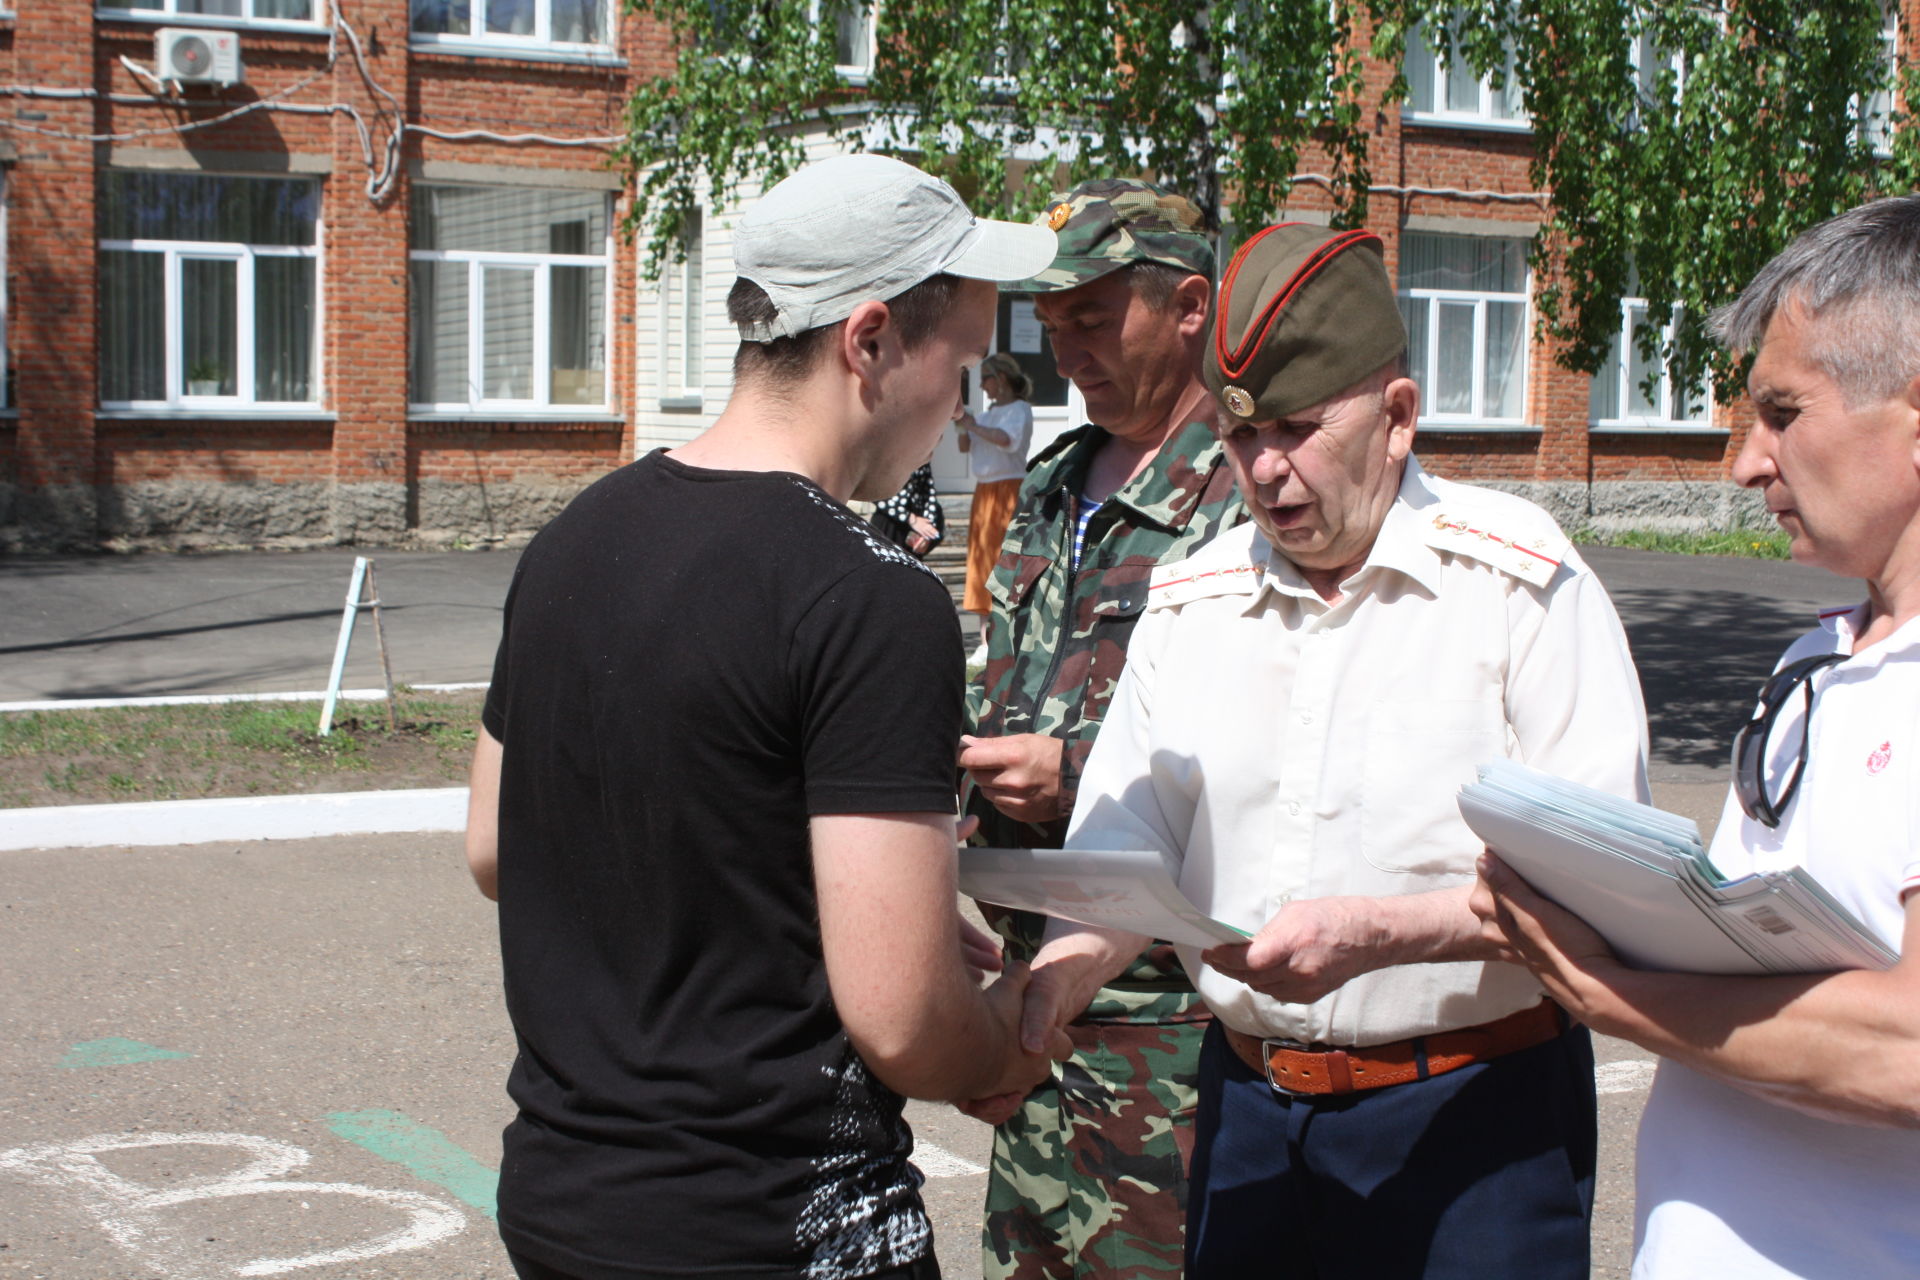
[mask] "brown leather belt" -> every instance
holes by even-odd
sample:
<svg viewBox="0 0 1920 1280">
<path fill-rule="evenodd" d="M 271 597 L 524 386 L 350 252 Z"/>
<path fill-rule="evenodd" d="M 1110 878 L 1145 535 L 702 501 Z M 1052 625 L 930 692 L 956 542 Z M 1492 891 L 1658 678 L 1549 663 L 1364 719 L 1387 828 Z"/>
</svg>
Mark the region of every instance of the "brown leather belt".
<svg viewBox="0 0 1920 1280">
<path fill-rule="evenodd" d="M 1274 1090 L 1292 1095 L 1340 1095 L 1424 1079 L 1547 1042 L 1565 1031 L 1571 1022 L 1559 1005 L 1548 999 L 1534 1006 L 1488 1023 L 1365 1048 L 1346 1049 L 1305 1046 L 1286 1041 L 1264 1040 L 1223 1026 L 1230 1048 L 1254 1071 L 1264 1073 Z"/>
</svg>

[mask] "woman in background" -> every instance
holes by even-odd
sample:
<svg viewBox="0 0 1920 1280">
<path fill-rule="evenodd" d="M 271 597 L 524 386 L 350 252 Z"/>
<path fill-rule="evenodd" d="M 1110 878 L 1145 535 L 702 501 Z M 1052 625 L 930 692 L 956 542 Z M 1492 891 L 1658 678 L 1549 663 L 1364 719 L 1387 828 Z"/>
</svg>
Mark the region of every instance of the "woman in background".
<svg viewBox="0 0 1920 1280">
<path fill-rule="evenodd" d="M 976 481 L 969 518 L 967 571 L 962 608 L 983 617 L 991 610 L 987 582 L 997 560 L 1026 469 L 1026 453 L 1032 430 L 1031 382 L 1012 355 L 1004 352 L 989 356 L 980 366 L 982 388 L 992 403 L 977 419 L 965 412 L 956 420 L 959 449 L 970 454 L 970 470 Z"/>
</svg>

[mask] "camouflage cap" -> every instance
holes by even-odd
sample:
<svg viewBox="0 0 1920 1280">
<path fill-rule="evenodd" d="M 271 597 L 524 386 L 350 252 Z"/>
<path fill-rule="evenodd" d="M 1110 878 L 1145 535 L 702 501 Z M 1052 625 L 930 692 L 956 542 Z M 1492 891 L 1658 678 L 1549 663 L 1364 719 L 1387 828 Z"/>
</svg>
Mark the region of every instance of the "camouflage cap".
<svg viewBox="0 0 1920 1280">
<path fill-rule="evenodd" d="M 1002 287 L 1010 293 L 1050 293 L 1076 287 L 1136 262 L 1157 262 L 1212 278 L 1216 260 L 1203 213 L 1192 201 L 1158 186 L 1135 179 L 1093 179 L 1055 196 L 1038 221 L 1058 233 L 1058 253 L 1051 265 L 1028 280 Z"/>
<path fill-rule="evenodd" d="M 1202 377 L 1211 392 L 1237 420 L 1271 420 L 1322 403 L 1364 379 L 1407 350 L 1406 329 L 1384 267 L 1380 237 L 1364 230 L 1332 231 L 1320 226 L 1288 222 L 1259 231 L 1237 252 L 1223 277 L 1202 364 Z"/>
</svg>

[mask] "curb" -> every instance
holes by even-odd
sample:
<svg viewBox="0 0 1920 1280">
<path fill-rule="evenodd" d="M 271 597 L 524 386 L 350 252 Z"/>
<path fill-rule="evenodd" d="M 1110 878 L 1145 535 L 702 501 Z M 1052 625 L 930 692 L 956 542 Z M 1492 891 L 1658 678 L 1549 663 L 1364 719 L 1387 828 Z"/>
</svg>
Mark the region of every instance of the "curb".
<svg viewBox="0 0 1920 1280">
<path fill-rule="evenodd" d="M 0 810 L 0 853 L 41 849 L 188 845 L 224 841 L 280 840 L 349 835 L 458 832 L 465 828 L 468 789 L 448 788 L 48 807 Z"/>
<path fill-rule="evenodd" d="M 47 700 L 0 702 L 0 712 L 44 712 L 182 705 L 199 705 L 259 702 L 325 701 L 325 691 L 227 694 L 134 696 L 117 698 Z M 422 692 L 454 692 L 488 688 L 488 681 L 477 682 L 413 684 L 409 688 Z M 386 699 L 385 689 L 341 689 L 336 696 L 339 701 L 373 701 Z"/>
</svg>

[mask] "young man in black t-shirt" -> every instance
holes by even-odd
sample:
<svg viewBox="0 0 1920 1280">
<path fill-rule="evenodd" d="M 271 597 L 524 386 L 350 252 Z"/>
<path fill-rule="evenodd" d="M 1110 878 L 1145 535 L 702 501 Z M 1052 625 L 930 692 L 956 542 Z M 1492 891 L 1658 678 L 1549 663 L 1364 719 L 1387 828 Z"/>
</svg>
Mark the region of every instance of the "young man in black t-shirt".
<svg viewBox="0 0 1920 1280">
<path fill-rule="evenodd" d="M 1024 972 L 981 990 L 964 960 L 953 873 L 954 768 L 964 665 L 955 612 L 938 579 L 851 514 L 843 501 L 887 497 L 926 456 L 955 409 L 962 371 L 986 355 L 994 324 L 994 280 L 1024 278 L 1053 258 L 1052 232 L 972 219 L 949 187 L 897 161 L 858 155 L 817 164 L 774 188 L 738 223 L 732 316 L 743 330 L 733 398 L 710 430 L 677 450 L 655 452 L 591 486 L 528 546 L 515 575 L 475 764 L 467 853 L 477 881 L 499 900 L 507 1002 L 520 1048 L 508 1085 L 520 1113 L 506 1132 L 498 1221 L 516 1268 L 526 1277 L 789 1276 L 821 1280 L 937 1276 L 900 1096 L 968 1098 L 1030 1087 L 1049 1067 L 1018 1044 Z"/>
</svg>

